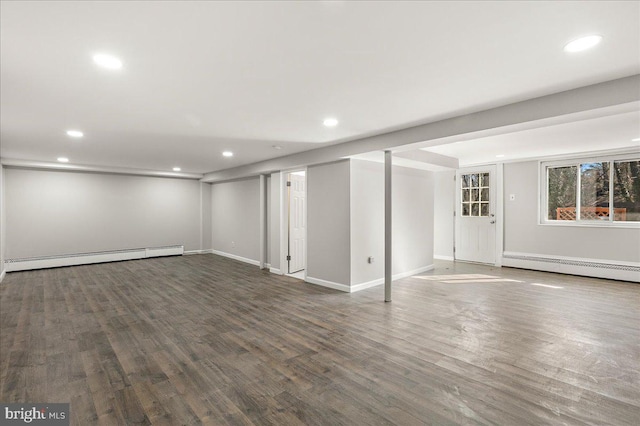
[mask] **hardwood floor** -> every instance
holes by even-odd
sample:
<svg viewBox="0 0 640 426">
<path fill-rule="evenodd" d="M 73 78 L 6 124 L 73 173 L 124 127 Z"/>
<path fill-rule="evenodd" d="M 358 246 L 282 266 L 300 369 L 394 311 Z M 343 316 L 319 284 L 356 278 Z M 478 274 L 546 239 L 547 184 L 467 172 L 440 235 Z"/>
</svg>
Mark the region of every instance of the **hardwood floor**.
<svg viewBox="0 0 640 426">
<path fill-rule="evenodd" d="M 640 285 L 519 270 L 440 262 L 434 271 L 394 282 L 393 303 L 384 303 L 382 286 L 349 295 L 265 272 L 249 265 L 213 255 L 196 255 L 34 271 L 8 274 L 0 287 L 0 402 L 70 402 L 74 425 L 175 424 L 375 425 L 382 424 L 496 424 L 507 425 L 548 424 L 640 425 Z"/>
</svg>

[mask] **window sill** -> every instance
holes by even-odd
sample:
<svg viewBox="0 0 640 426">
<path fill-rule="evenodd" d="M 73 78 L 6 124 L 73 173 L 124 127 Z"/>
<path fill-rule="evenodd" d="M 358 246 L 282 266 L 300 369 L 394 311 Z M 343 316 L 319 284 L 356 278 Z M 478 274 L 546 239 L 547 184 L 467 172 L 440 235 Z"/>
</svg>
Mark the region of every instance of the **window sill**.
<svg viewBox="0 0 640 426">
<path fill-rule="evenodd" d="M 624 229 L 640 229 L 640 222 L 630 222 L 626 223 L 622 222 L 611 222 L 605 221 L 601 222 L 595 221 L 591 222 L 583 221 L 544 221 L 537 224 L 542 226 L 563 227 L 573 227 L 596 228 Z"/>
</svg>

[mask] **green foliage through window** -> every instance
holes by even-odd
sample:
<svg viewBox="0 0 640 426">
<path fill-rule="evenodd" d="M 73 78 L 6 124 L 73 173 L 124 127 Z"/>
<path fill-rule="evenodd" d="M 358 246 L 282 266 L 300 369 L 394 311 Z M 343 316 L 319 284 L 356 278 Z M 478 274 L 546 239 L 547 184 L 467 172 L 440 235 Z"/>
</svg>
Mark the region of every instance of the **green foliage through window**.
<svg viewBox="0 0 640 426">
<path fill-rule="evenodd" d="M 621 160 L 619 161 L 598 161 L 577 163 L 573 165 L 551 166 L 546 166 L 547 186 L 547 220 L 574 221 L 579 217 L 580 221 L 619 222 L 640 222 L 640 160 Z"/>
</svg>

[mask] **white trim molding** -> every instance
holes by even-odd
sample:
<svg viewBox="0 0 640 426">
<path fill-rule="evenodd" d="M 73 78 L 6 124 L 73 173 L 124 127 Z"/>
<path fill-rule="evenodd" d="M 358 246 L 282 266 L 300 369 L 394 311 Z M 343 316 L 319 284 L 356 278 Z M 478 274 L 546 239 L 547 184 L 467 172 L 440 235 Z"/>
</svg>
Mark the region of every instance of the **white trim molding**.
<svg viewBox="0 0 640 426">
<path fill-rule="evenodd" d="M 209 254 L 213 254 L 213 250 L 211 249 L 205 249 L 201 250 L 192 250 L 186 251 L 182 254 L 186 255 L 190 255 Z"/>
<path fill-rule="evenodd" d="M 315 284 L 334 289 L 346 292 L 353 293 L 384 284 L 384 277 L 374 280 L 362 283 L 351 285 L 342 284 L 333 282 L 311 277 L 307 277 L 305 281 L 312 284 Z M 434 269 L 434 264 L 429 265 L 409 271 L 394 274 L 392 278 L 394 281 Z"/>
<path fill-rule="evenodd" d="M 256 266 L 260 267 L 260 261 L 247 258 L 232 254 L 216 250 L 211 250 L 211 253 L 217 255 L 225 257 L 246 263 Z"/>
<path fill-rule="evenodd" d="M 278 268 L 269 267 L 269 272 L 275 274 L 279 275 L 283 275 L 283 272 Z"/>
<path fill-rule="evenodd" d="M 593 259 L 537 254 L 514 252 L 504 252 L 502 266 L 536 270 L 566 274 L 635 282 L 640 282 L 640 263 L 619 261 L 600 259 Z"/>
<path fill-rule="evenodd" d="M 350 291 L 350 287 L 349 285 L 337 283 L 321 279 L 311 277 L 307 276 L 305 282 L 333 289 L 338 290 L 349 293 Z"/>
<path fill-rule="evenodd" d="M 438 260 L 453 261 L 454 261 L 454 257 L 453 256 L 435 255 L 434 254 L 433 258 Z"/>
<path fill-rule="evenodd" d="M 416 269 L 399 273 L 393 275 L 393 280 L 396 280 L 412 276 L 421 273 L 429 271 L 434 269 L 434 265 L 430 264 Z"/>
<path fill-rule="evenodd" d="M 384 278 L 380 278 L 378 279 L 362 283 L 356 284 L 350 286 L 350 292 L 352 293 L 364 290 L 370 288 L 385 284 L 384 283 Z"/>
<path fill-rule="evenodd" d="M 38 269 L 81 265 L 88 264 L 140 259 L 155 257 L 182 255 L 185 248 L 181 245 L 149 248 L 130 249 L 70 254 L 27 258 L 5 259 L 5 268 L 6 272 L 11 272 Z"/>
</svg>

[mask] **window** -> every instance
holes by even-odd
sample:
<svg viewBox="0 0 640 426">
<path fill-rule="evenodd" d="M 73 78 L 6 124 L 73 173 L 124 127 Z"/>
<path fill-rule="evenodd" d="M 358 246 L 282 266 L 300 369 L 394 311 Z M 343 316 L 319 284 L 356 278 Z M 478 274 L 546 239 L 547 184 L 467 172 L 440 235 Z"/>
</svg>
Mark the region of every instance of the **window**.
<svg viewBox="0 0 640 426">
<path fill-rule="evenodd" d="M 474 216 L 476 217 L 489 216 L 489 173 L 473 173 L 471 174 L 465 174 L 461 175 L 461 202 L 462 206 L 461 211 L 461 216 Z"/>
<path fill-rule="evenodd" d="M 541 169 L 545 191 L 542 195 L 543 203 L 543 223 L 576 223 L 588 225 L 618 225 L 633 222 L 640 224 L 640 161 L 636 158 L 613 157 L 609 158 L 541 163 Z"/>
</svg>

